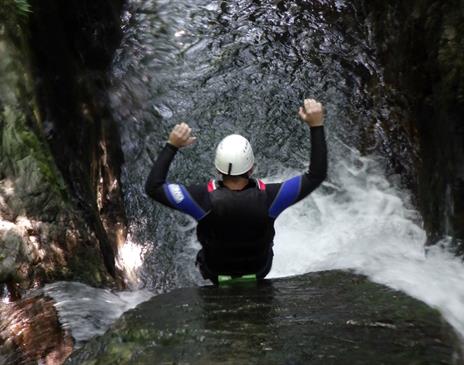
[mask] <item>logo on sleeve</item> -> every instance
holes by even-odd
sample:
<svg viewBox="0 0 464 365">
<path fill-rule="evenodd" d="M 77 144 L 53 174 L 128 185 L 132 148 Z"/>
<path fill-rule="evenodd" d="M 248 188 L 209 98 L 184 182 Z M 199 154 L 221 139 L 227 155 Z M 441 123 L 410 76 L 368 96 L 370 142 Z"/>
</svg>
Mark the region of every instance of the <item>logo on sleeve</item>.
<svg viewBox="0 0 464 365">
<path fill-rule="evenodd" d="M 176 203 L 178 204 L 184 200 L 184 195 L 182 192 L 181 187 L 177 184 L 169 184 L 168 187 L 170 193 Z"/>
</svg>

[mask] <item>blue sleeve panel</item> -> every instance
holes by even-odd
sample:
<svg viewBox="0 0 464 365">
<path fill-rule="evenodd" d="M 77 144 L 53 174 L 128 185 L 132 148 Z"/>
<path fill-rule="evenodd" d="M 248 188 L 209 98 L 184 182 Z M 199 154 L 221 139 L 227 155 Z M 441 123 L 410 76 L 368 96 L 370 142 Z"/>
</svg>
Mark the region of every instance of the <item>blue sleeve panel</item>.
<svg viewBox="0 0 464 365">
<path fill-rule="evenodd" d="M 269 209 L 269 216 L 274 219 L 287 208 L 296 202 L 300 192 L 301 188 L 301 182 L 302 176 L 297 176 L 283 182 L 277 195 L 271 205 Z"/>
<path fill-rule="evenodd" d="M 191 216 L 198 221 L 200 220 L 207 214 L 198 204 L 191 196 L 187 190 L 183 185 L 177 184 L 163 184 L 163 188 L 166 195 L 173 208 L 178 210 Z"/>
</svg>

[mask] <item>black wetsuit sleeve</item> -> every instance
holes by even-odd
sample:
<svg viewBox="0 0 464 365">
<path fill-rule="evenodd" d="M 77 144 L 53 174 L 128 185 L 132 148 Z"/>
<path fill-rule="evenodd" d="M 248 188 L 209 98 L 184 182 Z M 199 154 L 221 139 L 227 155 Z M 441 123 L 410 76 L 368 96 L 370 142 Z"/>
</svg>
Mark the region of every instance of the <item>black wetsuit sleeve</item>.
<svg viewBox="0 0 464 365">
<path fill-rule="evenodd" d="M 311 151 L 310 164 L 307 172 L 303 176 L 301 187 L 297 200 L 298 201 L 302 199 L 311 193 L 315 189 L 325 180 L 327 173 L 327 150 L 325 138 L 324 127 L 311 127 Z"/>
<path fill-rule="evenodd" d="M 162 150 L 158 156 L 150 172 L 147 180 L 145 186 L 145 190 L 146 194 L 155 200 L 167 206 L 171 207 L 169 200 L 164 192 L 163 185 L 165 184 L 169 168 L 178 150 L 176 147 L 168 143 L 167 143 Z"/>
<path fill-rule="evenodd" d="M 158 156 L 150 172 L 145 185 L 145 190 L 146 194 L 158 202 L 164 205 L 190 215 L 194 218 L 198 220 L 202 219 L 207 213 L 209 209 L 209 202 L 206 184 L 204 186 L 200 185 L 192 185 L 187 187 L 178 183 L 167 183 L 166 181 L 170 165 L 172 162 L 178 150 L 175 146 L 167 143 Z"/>
<path fill-rule="evenodd" d="M 325 139 L 324 126 L 311 127 L 311 151 L 310 164 L 307 172 L 302 175 L 296 176 L 281 183 L 267 185 L 266 189 L 268 196 L 268 201 L 269 217 L 276 218 L 283 211 L 290 206 L 301 200 L 307 196 L 323 182 L 326 177 L 327 171 L 327 149 Z"/>
</svg>

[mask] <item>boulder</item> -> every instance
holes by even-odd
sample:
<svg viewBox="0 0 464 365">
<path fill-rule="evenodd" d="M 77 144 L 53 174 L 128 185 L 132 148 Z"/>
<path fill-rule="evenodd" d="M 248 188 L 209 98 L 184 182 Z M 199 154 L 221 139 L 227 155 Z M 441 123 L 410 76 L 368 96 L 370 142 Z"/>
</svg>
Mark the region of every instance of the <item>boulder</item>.
<svg viewBox="0 0 464 365">
<path fill-rule="evenodd" d="M 396 364 L 444 364 L 459 363 L 462 359 L 456 335 L 436 310 L 402 293 L 371 282 L 366 277 L 347 272 L 333 271 L 306 274 L 302 276 L 266 281 L 260 284 L 252 283 L 222 287 L 183 288 L 155 297 L 123 315 L 107 333 L 91 341 L 72 355 L 65 364 L 93 365 L 116 364 L 267 364 Z"/>
</svg>

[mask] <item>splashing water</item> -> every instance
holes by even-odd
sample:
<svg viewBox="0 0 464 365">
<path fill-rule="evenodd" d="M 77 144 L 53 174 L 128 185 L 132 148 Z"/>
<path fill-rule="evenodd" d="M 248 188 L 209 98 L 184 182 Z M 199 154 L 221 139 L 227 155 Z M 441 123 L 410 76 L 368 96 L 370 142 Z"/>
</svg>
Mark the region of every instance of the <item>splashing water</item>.
<svg viewBox="0 0 464 365">
<path fill-rule="evenodd" d="M 359 156 L 356 151 L 350 150 L 352 161 L 342 160 L 335 165 L 329 182 L 324 183 L 321 189 L 314 192 L 311 196 L 285 212 L 276 222 L 276 229 L 274 265 L 269 277 L 279 277 L 300 274 L 315 271 L 337 269 L 352 269 L 357 272 L 368 276 L 371 280 L 405 292 L 439 310 L 464 339 L 464 266 L 459 258 L 455 257 L 448 248 L 449 241 L 445 240 L 425 251 L 426 232 L 421 228 L 418 213 L 410 207 L 407 195 L 388 182 L 381 167 L 373 158 Z"/>
<path fill-rule="evenodd" d="M 113 292 L 106 289 L 97 289 L 78 282 L 57 282 L 45 286 L 43 290 L 45 294 L 53 298 L 61 322 L 64 328 L 70 331 L 76 342 L 75 347 L 78 348 L 84 344 L 87 340 L 94 336 L 103 334 L 114 321 L 121 316 L 122 313 L 134 307 L 138 304 L 149 299 L 153 294 L 147 290 L 127 291 Z"/>
<path fill-rule="evenodd" d="M 410 203 L 408 193 L 403 191 L 387 180 L 382 164 L 374 157 L 363 157 L 355 150 L 343 145 L 343 149 L 347 150 L 346 157 L 334 165 L 327 181 L 307 198 L 282 213 L 275 223 L 274 257 L 273 266 L 268 278 L 275 278 L 333 269 L 350 270 L 366 275 L 373 281 L 407 293 L 438 309 L 464 340 L 464 264 L 449 249 L 450 240 L 444 239 L 438 244 L 425 250 L 426 233 L 421 227 L 420 216 Z M 301 172 L 293 170 L 287 170 L 264 181 L 268 182 L 281 181 Z M 192 234 L 188 242 L 190 253 L 200 247 Z M 196 276 L 191 267 L 190 277 Z"/>
</svg>

